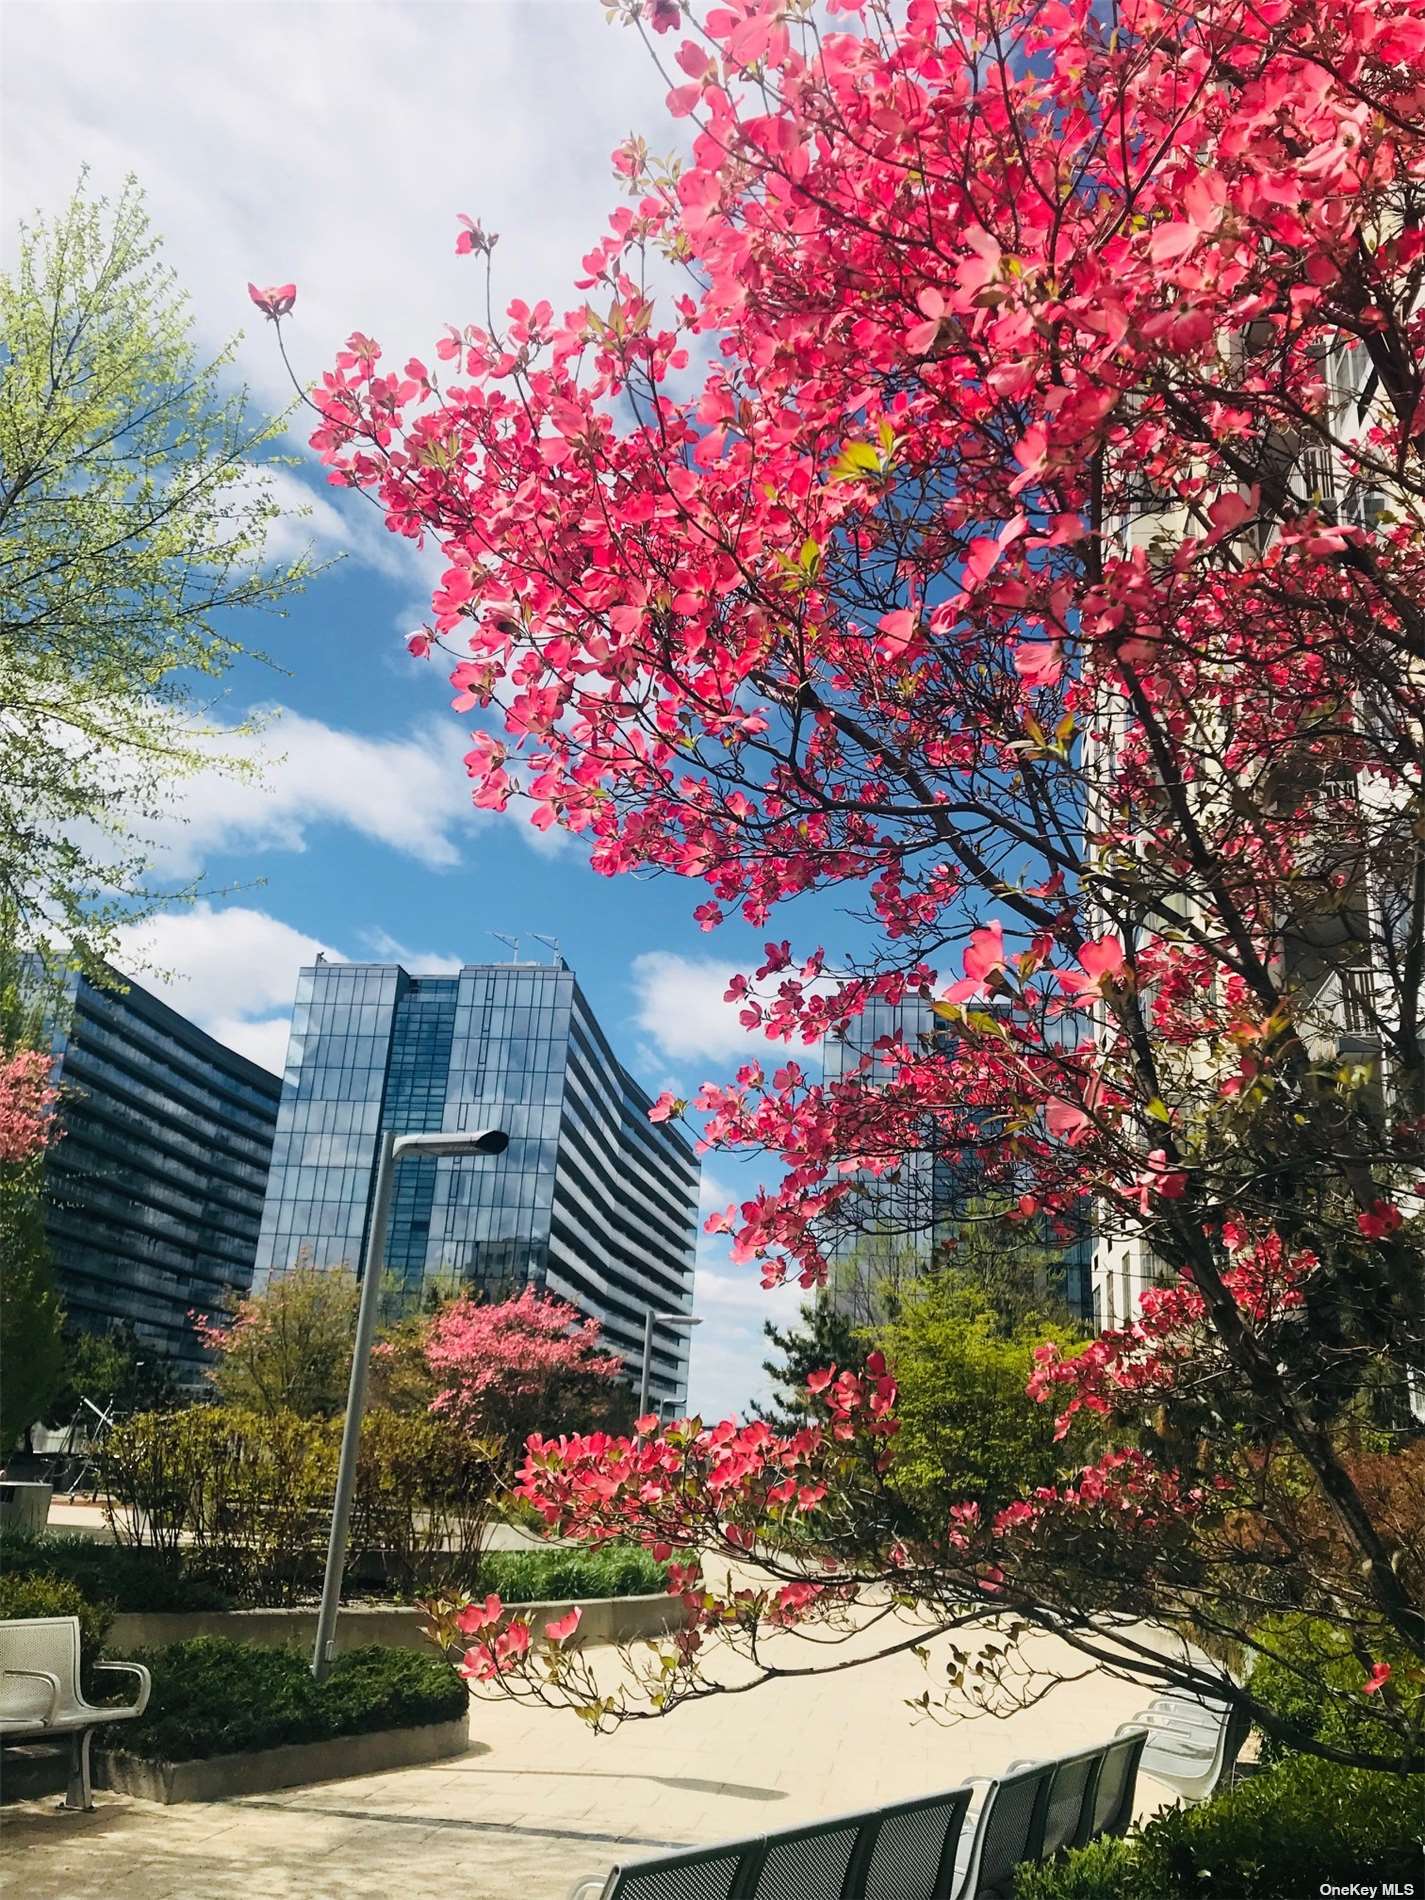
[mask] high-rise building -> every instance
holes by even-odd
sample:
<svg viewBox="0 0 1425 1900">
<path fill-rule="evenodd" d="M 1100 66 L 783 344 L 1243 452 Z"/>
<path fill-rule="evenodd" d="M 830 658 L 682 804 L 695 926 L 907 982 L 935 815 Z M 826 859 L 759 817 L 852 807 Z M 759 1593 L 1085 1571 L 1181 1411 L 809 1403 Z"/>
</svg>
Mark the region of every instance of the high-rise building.
<svg viewBox="0 0 1425 1900">
<path fill-rule="evenodd" d="M 1293 900 L 1282 908 L 1282 971 L 1303 1036 L 1319 1057 L 1368 1058 L 1380 1073 L 1387 1058 L 1379 1026 L 1380 917 L 1392 908 L 1356 874 L 1315 920 Z M 1278 432 L 1273 443 L 1290 512 L 1318 507 L 1324 517 L 1376 533 L 1386 510 L 1386 498 L 1371 484 L 1370 464 L 1344 452 L 1344 445 L 1360 442 L 1370 428 L 1376 379 L 1368 350 L 1343 347 L 1331 349 L 1325 361 L 1327 402 L 1318 424 L 1294 438 Z M 1101 1329 L 1131 1325 L 1146 1290 L 1170 1282 L 1173 1274 L 1140 1227 L 1103 1201 L 1095 1209 L 1090 1271 L 1093 1318 Z M 1197 525 L 1150 483 L 1142 483 L 1131 510 L 1118 519 L 1113 532 L 1120 547 L 1159 562 Z M 1092 723 L 1101 735 L 1083 754 L 1091 829 L 1100 829 L 1094 809 L 1100 783 L 1117 750 L 1126 715 L 1103 706 Z M 1363 789 L 1355 769 L 1337 764 L 1316 788 L 1327 815 L 1333 802 L 1360 797 Z M 1203 815 L 1213 815 L 1213 802 L 1233 797 L 1231 784 L 1202 773 L 1191 790 Z M 1185 921 L 1196 921 L 1212 935 L 1212 919 L 1194 918 L 1195 903 L 1184 895 L 1173 906 Z M 1103 1038 L 1112 1032 L 1101 1005 L 1095 1012 L 1095 1030 Z M 1229 349 L 1239 355 L 1249 347 L 1250 333 L 1230 339 Z"/>
<path fill-rule="evenodd" d="M 93 1331 L 127 1321 L 144 1344 L 174 1363 L 179 1377 L 198 1376 L 204 1357 L 190 1315 L 216 1313 L 227 1293 L 245 1293 L 251 1281 L 280 1093 L 278 1078 L 220 1043 L 133 981 L 116 976 L 112 989 L 73 975 L 54 1040 L 63 1134 L 47 1154 L 45 1178 L 46 1226 L 69 1319 Z"/>
<path fill-rule="evenodd" d="M 608 1342 L 637 1378 L 647 1311 L 683 1315 L 691 1309 L 699 1166 L 691 1147 L 672 1128 L 648 1122 L 650 1100 L 617 1059 L 566 965 L 469 964 L 456 975 L 415 976 L 396 964 L 319 963 L 300 974 L 258 1259 L 258 1285 L 306 1257 L 318 1266 L 361 1265 L 367 1235 L 378 1133 L 497 1127 L 509 1134 L 509 1148 L 499 1159 L 411 1159 L 399 1165 L 386 1251 L 386 1265 L 416 1299 L 428 1277 L 453 1275 L 495 1297 L 533 1284 L 601 1321 Z M 665 1413 L 686 1405 L 688 1330 L 655 1326 L 651 1394 Z"/>
<path fill-rule="evenodd" d="M 983 1187 L 983 1173 L 973 1151 L 947 1153 L 937 1141 L 933 1115 L 927 1115 L 926 1146 L 897 1155 L 895 1169 L 883 1174 L 864 1172 L 838 1210 L 838 1227 L 828 1235 L 830 1264 L 825 1297 L 852 1322 L 875 1324 L 898 1289 L 928 1272 L 968 1220 L 973 1222 Z M 896 1061 L 882 1045 L 904 1044 L 913 1054 L 946 1045 L 954 1033 L 922 997 L 908 996 L 898 1005 L 874 999 L 842 1036 L 827 1037 L 823 1047 L 823 1079 L 832 1085 L 859 1071 L 873 1087 L 891 1081 Z M 1062 1243 L 1020 1227 L 1018 1234 L 1050 1259 L 1045 1266 L 1024 1270 L 1034 1276 L 1025 1289 L 1064 1302 L 1079 1320 L 1092 1319 L 1091 1248 L 1086 1222 L 1083 1233 Z"/>
<path fill-rule="evenodd" d="M 827 1299 L 851 1320 L 872 1322 L 882 1315 L 888 1295 L 930 1269 L 938 1247 L 953 1236 L 964 1201 L 958 1176 L 964 1171 L 933 1152 L 933 1137 L 929 1128 L 930 1146 L 898 1155 L 892 1172 L 862 1174 L 838 1210 L 839 1229 L 831 1235 Z M 898 1005 L 879 999 L 871 1001 L 842 1035 L 827 1037 L 823 1047 L 823 1079 L 831 1086 L 859 1072 L 872 1087 L 891 1081 L 895 1064 L 881 1043 L 902 1043 L 913 1052 L 924 1050 L 947 1033 L 925 1000 L 908 996 Z"/>
</svg>

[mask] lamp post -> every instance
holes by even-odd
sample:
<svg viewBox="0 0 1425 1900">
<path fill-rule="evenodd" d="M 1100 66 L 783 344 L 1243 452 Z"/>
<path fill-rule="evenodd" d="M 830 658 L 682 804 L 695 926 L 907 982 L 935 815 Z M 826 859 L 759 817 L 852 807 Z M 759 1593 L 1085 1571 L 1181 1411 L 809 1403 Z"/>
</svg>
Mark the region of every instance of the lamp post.
<svg viewBox="0 0 1425 1900">
<path fill-rule="evenodd" d="M 509 1138 L 504 1130 L 489 1129 L 464 1132 L 436 1132 L 395 1135 L 388 1130 L 381 1135 L 369 1234 L 366 1248 L 351 1370 L 323 1586 L 311 1671 L 319 1682 L 325 1677 L 333 1660 L 335 1632 L 345 1562 L 371 1350 L 379 1306 L 380 1287 L 396 1166 L 406 1156 L 427 1157 L 474 1155 L 497 1156 L 506 1150 Z"/>
<path fill-rule="evenodd" d="M 679 1327 L 690 1328 L 702 1323 L 701 1318 L 697 1316 L 672 1313 L 658 1313 L 649 1308 L 645 1316 L 643 1351 L 638 1410 L 638 1416 L 644 1416 L 648 1409 L 652 1359 L 653 1331 L 655 1323 L 663 1323 Z"/>
</svg>

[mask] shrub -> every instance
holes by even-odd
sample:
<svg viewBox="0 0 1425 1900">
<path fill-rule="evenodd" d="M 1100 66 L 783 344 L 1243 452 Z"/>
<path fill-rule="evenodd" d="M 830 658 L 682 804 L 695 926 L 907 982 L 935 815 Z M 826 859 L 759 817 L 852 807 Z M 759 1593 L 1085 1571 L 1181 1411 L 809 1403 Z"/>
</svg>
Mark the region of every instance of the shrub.
<svg viewBox="0 0 1425 1900">
<path fill-rule="evenodd" d="M 162 1552 L 105 1543 L 86 1538 L 49 1533 L 26 1537 L 7 1535 L 0 1546 L 0 1563 L 8 1577 L 52 1578 L 73 1583 L 89 1601 L 125 1613 L 221 1610 L 230 1607 L 230 1598 L 212 1583 L 185 1571 L 178 1557 Z"/>
<path fill-rule="evenodd" d="M 318 1588 L 325 1554 L 341 1430 L 340 1421 L 281 1411 L 245 1411 L 233 1406 L 201 1406 L 176 1414 L 144 1414 L 118 1425 L 106 1441 L 105 1468 L 116 1535 L 133 1547 L 162 1553 L 240 1602 L 269 1605 L 289 1604 Z M 408 1592 L 448 1584 L 467 1574 L 493 1508 L 495 1448 L 473 1439 L 448 1419 L 375 1410 L 363 1422 L 352 1518 L 351 1559 L 372 1551 L 383 1553 L 389 1580 Z"/>
<path fill-rule="evenodd" d="M 470 1572 L 469 1550 L 478 1550 L 493 1512 L 498 1445 L 471 1438 L 446 1419 L 374 1409 L 363 1421 L 352 1522 L 352 1549 L 383 1552 L 390 1581 L 405 1591 L 453 1584 Z"/>
<path fill-rule="evenodd" d="M 454 1719 L 468 1707 L 466 1687 L 447 1662 L 419 1652 L 371 1646 L 339 1655 L 323 1684 L 313 1681 L 305 1654 L 290 1648 L 271 1648 L 219 1638 L 200 1638 L 139 1655 L 154 1677 L 150 1706 L 140 1721 L 114 1730 L 106 1745 L 152 1760 L 193 1760 L 393 1727 L 408 1727 Z"/>
<path fill-rule="evenodd" d="M 105 1441 L 104 1468 L 116 1535 L 137 1547 L 150 1546 L 176 1555 L 186 1532 L 185 1564 L 241 1598 L 273 1604 L 290 1603 L 320 1574 L 335 1478 L 338 1429 L 335 1422 L 280 1412 L 244 1412 L 233 1407 L 201 1406 L 180 1413 L 139 1415 L 116 1426 Z"/>
<path fill-rule="evenodd" d="M 594 1550 L 556 1548 L 543 1550 L 487 1552 L 480 1561 L 474 1594 L 498 1593 L 506 1603 L 612 1598 L 658 1593 L 666 1588 L 666 1568 L 645 1551 L 632 1545 L 616 1545 Z"/>
<path fill-rule="evenodd" d="M 1345 1886 L 1366 1879 L 1407 1881 L 1420 1875 L 1425 1779 L 1346 1769 L 1314 1758 L 1295 1756 L 1199 1807 L 1168 1810 L 1122 1841 L 1101 1841 L 1045 1866 L 1020 1870 L 1015 1887 L 1016 1900 L 1197 1900 L 1205 1894 L 1232 1900 L 1300 1900 L 1330 1882 Z"/>
<path fill-rule="evenodd" d="M 466 1685 L 445 1662 L 424 1652 L 369 1646 L 339 1655 L 321 1692 L 340 1734 L 367 1732 L 382 1729 L 415 1726 L 453 1719 L 464 1713 L 469 1703 Z"/>
<path fill-rule="evenodd" d="M 1325 1742 L 1378 1755 L 1382 1745 L 1382 1716 L 1384 1711 L 1398 1711 L 1402 1744 L 1420 1727 L 1422 1689 L 1418 1662 L 1390 1632 L 1379 1632 L 1360 1646 L 1373 1662 L 1389 1662 L 1393 1673 L 1382 1704 L 1372 1705 L 1363 1692 L 1370 1670 L 1341 1627 L 1297 1613 L 1270 1617 L 1253 1635 L 1260 1644 L 1251 1680 L 1253 1695 L 1303 1733 Z M 1264 1734 L 1261 1757 L 1268 1763 L 1294 1758 L 1294 1751 Z"/>
<path fill-rule="evenodd" d="M 97 1694 L 93 1666 L 100 1657 L 113 1617 L 109 1606 L 91 1603 L 75 1583 L 59 1577 L 8 1573 L 0 1576 L 0 1621 L 52 1617 L 78 1616 L 80 1625 L 81 1685 L 86 1698 Z"/>
<path fill-rule="evenodd" d="M 899 1315 L 879 1330 L 877 1342 L 890 1362 L 898 1384 L 897 1416 L 900 1423 L 890 1475 L 891 1486 L 919 1518 L 941 1526 L 951 1505 L 975 1501 L 987 1515 L 1080 1464 L 1088 1433 L 1077 1421 L 1067 1444 L 1056 1439 L 1055 1407 L 1037 1404 L 1025 1393 L 1039 1344 L 1052 1339 L 1070 1354 L 1080 1343 L 1072 1330 L 1032 1311 L 1006 1317 L 995 1309 L 987 1293 L 964 1273 L 951 1269 L 931 1276 L 906 1291 Z"/>
</svg>

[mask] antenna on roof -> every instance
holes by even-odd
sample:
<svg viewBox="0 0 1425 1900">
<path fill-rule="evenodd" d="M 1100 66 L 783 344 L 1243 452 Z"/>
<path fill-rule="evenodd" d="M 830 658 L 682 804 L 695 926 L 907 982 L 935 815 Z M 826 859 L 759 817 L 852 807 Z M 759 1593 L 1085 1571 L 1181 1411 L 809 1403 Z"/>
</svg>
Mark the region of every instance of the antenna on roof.
<svg viewBox="0 0 1425 1900">
<path fill-rule="evenodd" d="M 518 963 L 519 959 L 521 941 L 519 937 L 496 931 L 490 931 L 489 934 L 511 947 L 513 954 L 513 961 Z"/>
<path fill-rule="evenodd" d="M 535 941 L 539 942 L 550 948 L 553 953 L 554 965 L 563 967 L 563 960 L 560 951 L 560 942 L 558 938 L 540 933 L 531 933 Z"/>
</svg>

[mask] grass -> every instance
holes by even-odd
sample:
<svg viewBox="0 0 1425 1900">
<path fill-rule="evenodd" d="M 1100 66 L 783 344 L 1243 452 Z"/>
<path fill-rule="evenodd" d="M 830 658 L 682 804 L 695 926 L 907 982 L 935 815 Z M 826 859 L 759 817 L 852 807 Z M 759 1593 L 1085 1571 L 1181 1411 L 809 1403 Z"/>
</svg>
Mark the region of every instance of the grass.
<svg viewBox="0 0 1425 1900">
<path fill-rule="evenodd" d="M 158 1552 L 116 1545 L 84 1537 L 53 1532 L 27 1536 L 7 1534 L 0 1544 L 0 1567 L 7 1577 L 50 1578 L 74 1585 L 89 1602 L 123 1613 L 219 1610 L 231 1607 L 229 1597 L 211 1583 L 189 1574 L 180 1561 Z"/>
<path fill-rule="evenodd" d="M 505 1603 L 602 1599 L 661 1593 L 666 1587 L 666 1569 L 638 1546 L 615 1545 L 596 1550 L 559 1548 L 540 1550 L 487 1552 L 481 1560 L 472 1594 L 498 1593 Z"/>
</svg>

